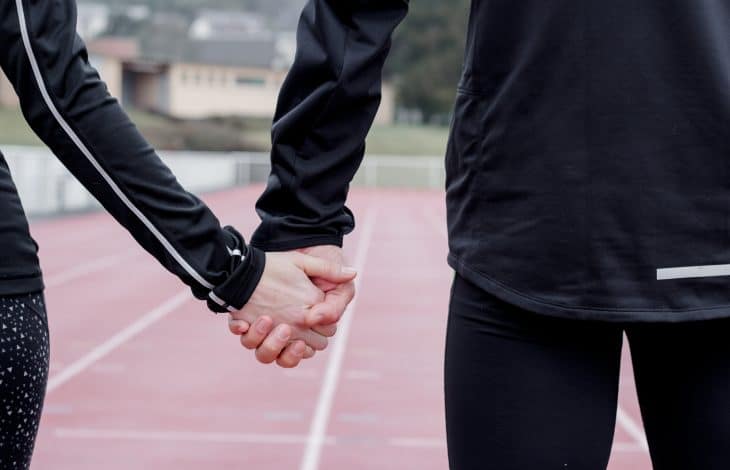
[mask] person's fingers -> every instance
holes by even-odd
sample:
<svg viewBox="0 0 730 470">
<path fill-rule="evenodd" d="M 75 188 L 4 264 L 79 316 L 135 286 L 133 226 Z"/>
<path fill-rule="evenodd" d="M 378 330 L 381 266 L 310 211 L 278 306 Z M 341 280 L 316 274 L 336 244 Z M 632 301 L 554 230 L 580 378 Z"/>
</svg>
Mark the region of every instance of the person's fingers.
<svg viewBox="0 0 730 470">
<path fill-rule="evenodd" d="M 337 324 L 331 324 L 329 325 L 317 325 L 311 328 L 313 331 L 323 336 L 328 337 L 332 337 L 336 334 L 337 330 Z"/>
<path fill-rule="evenodd" d="M 309 359 L 315 356 L 316 352 L 316 351 L 309 346 L 306 346 L 304 357 L 304 359 Z"/>
<path fill-rule="evenodd" d="M 245 334 L 241 335 L 241 344 L 248 349 L 255 349 L 259 347 L 269 334 L 273 328 L 273 321 L 268 316 L 262 316 L 255 321 L 253 325 Z"/>
<path fill-rule="evenodd" d="M 299 340 L 303 340 L 307 345 L 318 351 L 325 350 L 328 345 L 328 338 L 310 329 L 305 329 L 297 327 L 294 332 L 294 337 Z"/>
<path fill-rule="evenodd" d="M 277 364 L 281 367 L 286 368 L 293 368 L 299 365 L 299 364 L 306 354 L 306 346 L 303 341 L 296 341 L 288 345 L 276 360 Z"/>
<path fill-rule="evenodd" d="M 230 332 L 235 335 L 240 335 L 244 334 L 249 330 L 250 326 L 247 322 L 229 317 L 228 324 Z"/>
<path fill-rule="evenodd" d="M 339 284 L 320 278 L 313 278 L 312 281 L 316 287 L 320 289 L 321 291 L 325 293 L 336 288 Z"/>
<path fill-rule="evenodd" d="M 355 288 L 354 283 L 350 282 L 342 285 L 326 293 L 324 302 L 315 305 L 309 310 L 305 321 L 308 326 L 313 327 L 316 325 L 330 325 L 339 321 L 349 304 L 353 300 L 355 293 Z"/>
<path fill-rule="evenodd" d="M 311 278 L 318 278 L 338 284 L 351 281 L 356 277 L 357 273 L 354 268 L 344 266 L 339 263 L 332 261 L 303 254 L 299 254 L 294 258 L 297 265 Z"/>
<path fill-rule="evenodd" d="M 256 356 L 259 361 L 265 364 L 273 363 L 278 358 L 289 343 L 292 336 L 292 330 L 290 326 L 285 324 L 281 324 L 276 327 L 272 333 L 268 336 L 266 338 L 256 350 Z"/>
</svg>

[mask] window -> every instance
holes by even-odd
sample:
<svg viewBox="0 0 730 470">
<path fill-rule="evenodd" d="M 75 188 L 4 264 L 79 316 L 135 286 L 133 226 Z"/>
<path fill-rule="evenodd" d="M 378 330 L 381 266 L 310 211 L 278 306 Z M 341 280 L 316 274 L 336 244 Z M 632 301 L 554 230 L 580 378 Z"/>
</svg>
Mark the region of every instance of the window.
<svg viewBox="0 0 730 470">
<path fill-rule="evenodd" d="M 236 84 L 240 86 L 264 86 L 266 83 L 266 79 L 262 77 L 238 76 L 236 79 Z"/>
</svg>

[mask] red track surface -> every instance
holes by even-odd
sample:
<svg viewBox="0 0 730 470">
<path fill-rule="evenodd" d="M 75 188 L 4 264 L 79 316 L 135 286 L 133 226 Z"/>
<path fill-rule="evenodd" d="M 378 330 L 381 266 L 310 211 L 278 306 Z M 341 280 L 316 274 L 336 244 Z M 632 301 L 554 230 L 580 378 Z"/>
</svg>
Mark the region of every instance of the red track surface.
<svg viewBox="0 0 730 470">
<path fill-rule="evenodd" d="M 51 379 L 33 469 L 245 469 L 268 470 L 447 469 L 442 406 L 442 354 L 451 272 L 445 263 L 446 247 L 443 199 L 441 192 L 353 190 L 349 203 L 358 215 L 358 229 L 345 243 L 351 261 L 362 260 L 358 299 L 349 313 L 351 323 L 327 351 L 292 371 L 258 365 L 227 331 L 225 318 L 208 315 L 201 304 L 187 298 L 187 291 L 140 249 L 107 215 L 99 214 L 35 223 L 32 231 L 39 242 L 46 280 L 52 342 Z M 648 455 L 641 444 L 640 419 L 628 360 L 625 356 L 621 392 L 621 409 L 610 470 L 650 469 Z M 256 225 L 253 203 L 261 188 L 256 187 L 211 195 L 206 198 L 224 223 L 232 223 L 248 234 Z"/>
</svg>

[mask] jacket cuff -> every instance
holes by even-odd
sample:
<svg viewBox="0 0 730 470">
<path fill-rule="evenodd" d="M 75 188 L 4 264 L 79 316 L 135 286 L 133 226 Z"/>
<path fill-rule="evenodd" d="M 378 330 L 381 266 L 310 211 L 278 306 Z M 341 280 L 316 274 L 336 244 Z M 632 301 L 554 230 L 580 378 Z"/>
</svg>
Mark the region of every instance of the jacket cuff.
<svg viewBox="0 0 730 470">
<path fill-rule="evenodd" d="M 210 294 L 207 302 L 210 309 L 215 312 L 222 313 L 239 310 L 243 308 L 248 301 L 258 285 L 260 281 L 264 271 L 266 259 L 265 253 L 257 248 L 249 245 L 247 254 L 243 260 L 235 269 L 224 283 L 214 289 Z"/>
<path fill-rule="evenodd" d="M 250 245 L 262 250 L 275 252 L 288 251 L 322 245 L 335 245 L 341 247 L 343 246 L 343 235 L 312 235 L 310 236 L 303 236 L 300 238 L 284 240 L 258 240 L 252 239 Z"/>
</svg>

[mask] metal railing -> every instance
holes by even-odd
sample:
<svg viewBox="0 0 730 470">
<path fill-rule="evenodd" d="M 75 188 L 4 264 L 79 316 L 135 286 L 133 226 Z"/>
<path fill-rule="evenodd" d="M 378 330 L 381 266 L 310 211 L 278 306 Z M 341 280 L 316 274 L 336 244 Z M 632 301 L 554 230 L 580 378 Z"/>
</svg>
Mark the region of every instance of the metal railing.
<svg viewBox="0 0 730 470">
<path fill-rule="evenodd" d="M 36 216 L 92 210 L 100 207 L 94 199 L 45 147 L 8 146 L 1 148 L 11 169 L 27 214 Z M 270 172 L 269 154 L 241 152 L 226 153 L 220 152 L 160 152 L 161 157 L 172 170 L 185 188 L 196 193 L 220 190 L 240 186 L 265 183 Z M 380 187 L 427 188 L 439 189 L 444 187 L 444 172 L 443 157 L 423 156 L 396 156 L 368 155 L 365 159 L 353 181 L 353 186 Z"/>
</svg>

